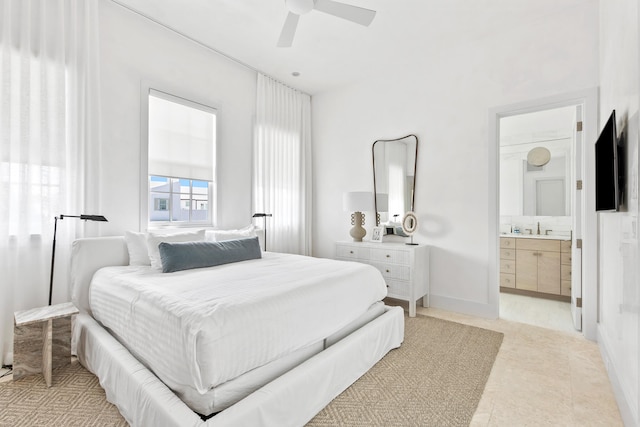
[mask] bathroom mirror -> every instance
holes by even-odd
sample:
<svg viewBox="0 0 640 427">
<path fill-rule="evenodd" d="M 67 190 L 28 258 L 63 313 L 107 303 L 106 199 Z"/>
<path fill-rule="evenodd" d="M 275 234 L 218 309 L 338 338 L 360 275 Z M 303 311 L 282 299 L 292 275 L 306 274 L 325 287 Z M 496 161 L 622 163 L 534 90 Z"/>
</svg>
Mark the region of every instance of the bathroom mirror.
<svg viewBox="0 0 640 427">
<path fill-rule="evenodd" d="M 562 108 L 501 118 L 500 123 L 500 216 L 571 216 L 571 183 L 573 134 L 575 125 L 575 107 L 562 107 Z"/>
<path fill-rule="evenodd" d="M 391 219 L 397 222 L 401 221 L 405 213 L 414 210 L 415 181 L 418 144 L 418 137 L 412 134 L 401 138 L 386 140 L 378 140 L 374 142 L 372 147 L 373 161 L 375 205 L 376 215 L 376 226 Z"/>
</svg>

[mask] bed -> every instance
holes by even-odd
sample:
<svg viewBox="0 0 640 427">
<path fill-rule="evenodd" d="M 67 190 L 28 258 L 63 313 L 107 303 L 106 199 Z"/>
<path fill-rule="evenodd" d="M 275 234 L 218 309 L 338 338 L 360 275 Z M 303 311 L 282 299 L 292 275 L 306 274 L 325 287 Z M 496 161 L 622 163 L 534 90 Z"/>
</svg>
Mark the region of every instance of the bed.
<svg viewBox="0 0 640 427">
<path fill-rule="evenodd" d="M 404 333 L 404 315 L 401 308 L 390 308 L 379 302 L 384 296 L 377 273 L 359 264 L 290 255 L 266 253 L 259 259 L 166 274 L 130 264 L 124 237 L 78 239 L 72 246 L 72 299 L 81 312 L 75 319 L 73 337 L 77 358 L 89 370 L 98 376 L 110 402 L 115 403 L 129 424 L 157 426 L 303 425 L 393 348 L 401 344 Z M 202 293 L 203 283 L 210 283 L 214 276 L 215 298 Z M 311 273 L 306 276 L 291 274 L 292 270 Z M 304 282 L 302 290 L 292 282 Z"/>
</svg>

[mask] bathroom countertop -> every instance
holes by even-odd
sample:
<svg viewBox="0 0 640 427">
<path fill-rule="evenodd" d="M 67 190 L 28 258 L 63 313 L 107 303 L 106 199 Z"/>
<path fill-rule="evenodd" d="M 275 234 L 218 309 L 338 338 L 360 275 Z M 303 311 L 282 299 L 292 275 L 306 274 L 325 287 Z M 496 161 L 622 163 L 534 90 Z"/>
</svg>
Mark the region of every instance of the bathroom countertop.
<svg viewBox="0 0 640 427">
<path fill-rule="evenodd" d="M 538 239 L 561 240 L 567 240 L 565 241 L 571 240 L 571 236 L 553 234 L 549 235 L 543 234 L 537 235 L 539 234 L 534 234 L 512 233 L 500 233 L 500 237 L 526 238 L 533 239 Z"/>
</svg>

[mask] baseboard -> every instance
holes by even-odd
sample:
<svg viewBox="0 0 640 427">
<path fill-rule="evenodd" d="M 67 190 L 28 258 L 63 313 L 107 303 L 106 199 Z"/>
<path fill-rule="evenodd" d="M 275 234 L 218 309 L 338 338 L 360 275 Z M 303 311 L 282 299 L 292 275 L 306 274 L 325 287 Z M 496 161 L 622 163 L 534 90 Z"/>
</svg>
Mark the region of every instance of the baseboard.
<svg viewBox="0 0 640 427">
<path fill-rule="evenodd" d="M 4 357 L 3 357 L 1 365 L 13 365 L 13 352 L 8 352 L 6 353 L 5 353 Z"/>
<path fill-rule="evenodd" d="M 489 303 L 481 303 L 432 294 L 430 296 L 430 307 L 436 308 L 468 315 L 491 319 L 495 319 L 499 317 L 499 307 L 490 305 Z"/>
<path fill-rule="evenodd" d="M 500 287 L 500 292 L 532 297 L 537 298 L 546 299 L 571 303 L 571 296 L 566 296 L 554 294 L 540 292 L 524 290 L 514 288 L 506 287 Z"/>
<path fill-rule="evenodd" d="M 623 422 L 626 427 L 640 426 L 640 421 L 638 418 L 638 408 L 632 409 L 631 401 L 628 400 L 621 386 L 619 379 L 622 372 L 618 371 L 610 356 L 610 346 L 606 337 L 602 330 L 602 326 L 598 325 L 597 332 L 597 342 L 606 369 Z"/>
</svg>

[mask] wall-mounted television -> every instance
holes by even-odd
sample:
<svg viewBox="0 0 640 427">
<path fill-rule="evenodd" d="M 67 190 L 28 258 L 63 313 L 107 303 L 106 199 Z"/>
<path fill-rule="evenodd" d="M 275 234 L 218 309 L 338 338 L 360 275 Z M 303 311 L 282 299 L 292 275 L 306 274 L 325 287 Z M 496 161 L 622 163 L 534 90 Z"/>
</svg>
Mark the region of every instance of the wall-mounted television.
<svg viewBox="0 0 640 427">
<path fill-rule="evenodd" d="M 616 127 L 616 119 L 615 110 L 613 110 L 598 138 L 595 145 L 595 197 L 596 211 L 607 211 L 618 210 L 620 205 L 620 176 L 621 170 L 619 162 L 618 141 Z"/>
</svg>

